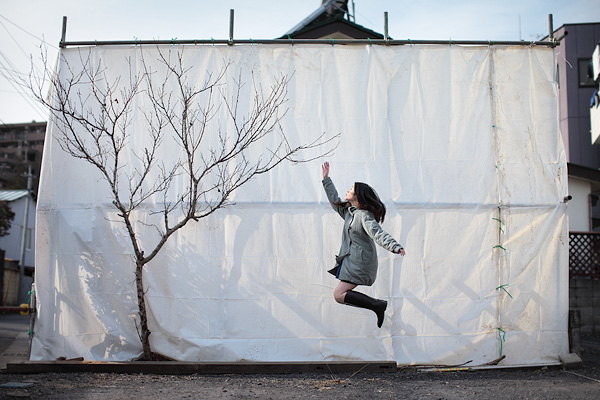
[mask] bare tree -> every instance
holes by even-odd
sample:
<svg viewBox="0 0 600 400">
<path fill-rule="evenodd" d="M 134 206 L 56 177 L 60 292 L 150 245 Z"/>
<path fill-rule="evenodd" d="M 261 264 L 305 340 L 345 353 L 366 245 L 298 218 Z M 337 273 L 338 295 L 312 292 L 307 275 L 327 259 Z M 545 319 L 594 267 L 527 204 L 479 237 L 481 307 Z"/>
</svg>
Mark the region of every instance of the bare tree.
<svg viewBox="0 0 600 400">
<path fill-rule="evenodd" d="M 228 205 L 231 194 L 256 176 L 268 172 L 284 161 L 305 162 L 331 153 L 337 144 L 338 136 L 326 137 L 324 133 L 308 143 L 292 145 L 281 128 L 280 122 L 286 112 L 287 90 L 290 76 L 278 76 L 266 91 L 252 78 L 250 111 L 241 114 L 239 105 L 245 91 L 241 71 L 234 83 L 226 81 L 225 77 L 232 64 L 227 62 L 216 74 L 207 73 L 203 84 L 198 86 L 191 76 L 191 66 L 186 66 L 182 49 L 157 50 L 158 67 L 153 68 L 140 51 L 142 67 L 136 70 L 128 58 L 128 76 L 109 77 L 110 67 L 92 59 L 89 53 L 80 52 L 80 64 L 75 68 L 63 59 L 60 75 L 53 75 L 47 67 L 43 76 L 30 75 L 28 85 L 35 95 L 51 112 L 59 130 L 58 141 L 62 149 L 72 156 L 86 161 L 95 167 L 109 186 L 112 194 L 112 202 L 127 230 L 135 256 L 135 278 L 139 310 L 139 332 L 145 360 L 162 359 L 151 347 L 145 297 L 144 266 L 154 259 L 172 235 L 191 221 L 197 221 Z M 143 248 L 133 214 L 145 201 L 160 198 L 160 208 L 152 212 L 160 215 L 161 222 L 155 225 L 159 240 L 149 248 Z M 144 113 L 146 144 L 135 152 L 137 167 L 127 174 L 124 168 L 123 154 L 130 143 L 134 126 L 136 106 L 141 100 L 150 105 Z M 176 139 L 182 157 L 169 164 L 161 158 L 160 148 L 170 139 Z M 212 121 L 219 110 L 226 111 L 229 129 Z M 46 81 L 50 85 L 51 96 L 47 99 L 42 90 Z M 186 184 L 183 189 L 173 189 L 175 177 Z M 306 149 L 318 155 L 308 159 L 302 154 Z M 276 145 L 271 148 L 264 147 L 265 138 Z M 230 91 L 228 85 L 235 85 Z"/>
<path fill-rule="evenodd" d="M 0 201 L 0 237 L 8 235 L 14 219 L 15 213 L 11 209 L 7 201 Z"/>
</svg>

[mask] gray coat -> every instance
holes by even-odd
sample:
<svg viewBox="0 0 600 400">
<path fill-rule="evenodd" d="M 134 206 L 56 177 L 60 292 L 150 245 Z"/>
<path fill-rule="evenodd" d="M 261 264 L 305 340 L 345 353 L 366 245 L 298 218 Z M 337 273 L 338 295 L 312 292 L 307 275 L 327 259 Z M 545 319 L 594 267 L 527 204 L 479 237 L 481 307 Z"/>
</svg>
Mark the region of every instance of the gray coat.
<svg viewBox="0 0 600 400">
<path fill-rule="evenodd" d="M 338 279 L 356 284 L 369 286 L 373 284 L 377 275 L 378 261 L 375 243 L 392 252 L 398 253 L 402 247 L 393 237 L 383 230 L 370 211 L 337 205 L 340 201 L 337 191 L 331 179 L 327 177 L 322 182 L 329 201 L 335 211 L 345 220 L 341 246 L 339 254 L 336 258 L 336 267 L 329 272 L 336 275 Z"/>
</svg>

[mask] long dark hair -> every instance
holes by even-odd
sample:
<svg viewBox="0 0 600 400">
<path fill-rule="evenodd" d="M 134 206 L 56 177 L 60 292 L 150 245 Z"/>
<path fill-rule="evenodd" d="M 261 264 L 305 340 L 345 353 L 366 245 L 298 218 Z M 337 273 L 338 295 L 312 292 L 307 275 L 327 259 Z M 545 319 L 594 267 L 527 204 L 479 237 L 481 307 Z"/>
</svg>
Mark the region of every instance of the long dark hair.
<svg viewBox="0 0 600 400">
<path fill-rule="evenodd" d="M 359 204 L 358 208 L 372 212 L 376 220 L 381 224 L 385 220 L 386 208 L 373 188 L 367 184 L 362 182 L 355 182 L 354 187 L 354 191 Z M 351 204 L 347 202 L 340 202 L 339 205 L 348 206 Z"/>
</svg>

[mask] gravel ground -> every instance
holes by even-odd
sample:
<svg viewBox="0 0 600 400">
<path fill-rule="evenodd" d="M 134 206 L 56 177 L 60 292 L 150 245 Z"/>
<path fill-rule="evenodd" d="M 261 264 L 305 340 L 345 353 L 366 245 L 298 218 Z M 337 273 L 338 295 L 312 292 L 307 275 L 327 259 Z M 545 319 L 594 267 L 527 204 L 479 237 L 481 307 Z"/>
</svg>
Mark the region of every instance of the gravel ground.
<svg viewBox="0 0 600 400">
<path fill-rule="evenodd" d="M 446 372 L 422 372 L 412 369 L 405 369 L 395 373 L 359 373 L 334 376 L 327 374 L 247 375 L 183 375 L 101 374 L 84 373 L 19 375 L 0 374 L 0 384 L 31 384 L 25 388 L 0 388 L 0 399 L 22 398 L 41 399 L 166 399 L 301 399 L 324 398 L 359 399 L 492 399 L 498 398 L 517 399 L 600 399 L 600 337 L 583 337 L 584 367 L 580 369 L 564 370 L 557 368 L 501 369 L 478 371 Z"/>
</svg>

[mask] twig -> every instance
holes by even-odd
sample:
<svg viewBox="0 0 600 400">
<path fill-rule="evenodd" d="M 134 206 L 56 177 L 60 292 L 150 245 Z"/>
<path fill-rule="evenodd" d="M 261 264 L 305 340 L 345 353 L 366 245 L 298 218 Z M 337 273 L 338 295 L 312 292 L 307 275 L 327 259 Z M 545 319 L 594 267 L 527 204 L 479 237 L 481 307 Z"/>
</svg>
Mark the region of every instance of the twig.
<svg viewBox="0 0 600 400">
<path fill-rule="evenodd" d="M 355 372 L 350 376 L 349 377 L 344 380 L 347 381 L 348 381 L 353 377 L 360 372 L 369 365 L 367 364 L 365 364 L 365 365 Z"/>
<path fill-rule="evenodd" d="M 333 380 L 335 381 L 336 379 L 324 356 L 322 352 L 320 350 L 320 353 L 322 356 L 324 362 L 328 369 L 332 379 Z"/>
</svg>

